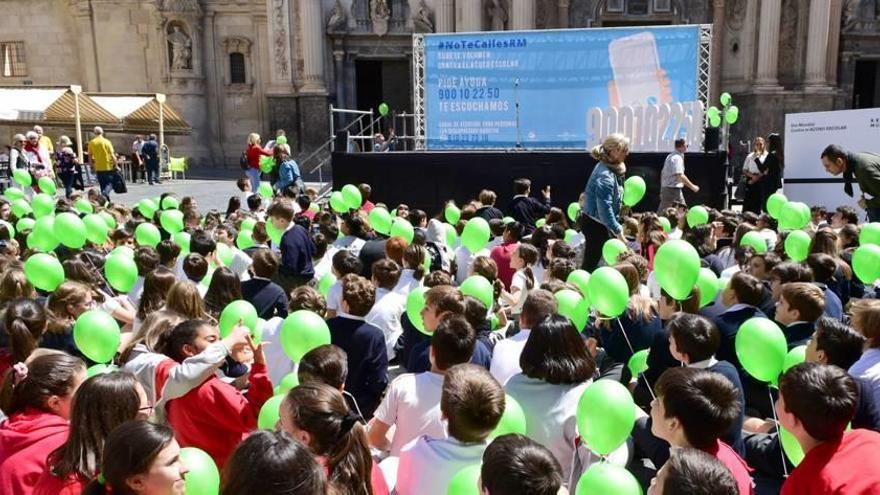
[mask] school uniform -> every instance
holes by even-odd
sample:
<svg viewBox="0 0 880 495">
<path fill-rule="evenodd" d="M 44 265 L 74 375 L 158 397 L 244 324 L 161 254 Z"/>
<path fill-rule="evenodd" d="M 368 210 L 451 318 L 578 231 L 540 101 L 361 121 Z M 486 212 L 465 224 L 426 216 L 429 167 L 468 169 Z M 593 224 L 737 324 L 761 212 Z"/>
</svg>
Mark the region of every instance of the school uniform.
<svg viewBox="0 0 880 495">
<path fill-rule="evenodd" d="M 414 371 L 409 368 L 411 355 L 414 349 L 424 342 L 429 341 L 430 336 L 418 330 L 413 324 L 409 318 L 408 314 L 404 312 L 401 317 L 401 325 L 403 332 L 399 338 L 396 347 L 396 356 L 401 366 L 409 372 Z"/>
<path fill-rule="evenodd" d="M 408 365 L 408 371 L 415 373 L 428 372 L 431 368 L 429 352 L 430 352 L 430 339 L 419 343 L 412 351 Z M 480 341 L 476 341 L 470 364 L 475 364 L 489 370 L 491 366 L 492 355 L 486 347 L 484 343 Z"/>
<path fill-rule="evenodd" d="M 735 338 L 740 326 L 746 321 L 752 318 L 766 316 L 756 307 L 744 304 L 735 304 L 714 319 L 714 321 L 719 330 L 721 337 L 721 344 L 716 356 L 719 360 L 728 361 L 736 367 L 741 368 L 740 362 L 736 354 L 735 347 Z"/>
<path fill-rule="evenodd" d="M 740 406 L 738 416 L 728 432 L 721 437 L 721 440 L 731 447 L 740 457 L 745 457 L 745 447 L 742 436 L 742 427 L 744 422 L 745 412 L 745 394 L 738 371 L 732 364 L 726 361 L 719 361 L 713 357 L 709 359 L 689 364 L 688 367 L 708 370 L 720 374 L 729 380 L 734 386 L 738 393 L 738 401 Z"/>
<path fill-rule="evenodd" d="M 273 317 L 278 316 L 283 318 L 288 315 L 288 296 L 280 286 L 269 279 L 256 276 L 241 283 L 242 298 L 252 304 L 257 311 L 259 317 L 267 320 Z"/>
<path fill-rule="evenodd" d="M 465 443 L 453 438 L 431 438 L 424 435 L 409 443 L 401 452 L 398 467 L 396 490 L 397 495 L 447 495 L 450 481 L 461 469 L 481 463 L 484 450 L 489 442 Z"/>
<path fill-rule="evenodd" d="M 439 407 L 444 375 L 430 371 L 416 374 L 409 373 L 399 376 L 391 383 L 385 396 L 375 413 L 374 418 L 389 426 L 393 424 L 395 428 L 389 451 L 391 456 L 399 456 L 403 447 L 421 435 L 426 435 L 432 438 L 446 438 L 446 427 Z"/>
<path fill-rule="evenodd" d="M 530 329 L 521 329 L 518 333 L 509 338 L 497 342 L 493 351 L 489 371 L 502 387 L 512 377 L 522 371 L 519 362 L 521 354 L 530 334 Z"/>
<path fill-rule="evenodd" d="M 815 322 L 798 321 L 789 324 L 782 329 L 783 333 L 785 336 L 789 350 L 798 346 L 806 346 L 815 331 Z"/>
<path fill-rule="evenodd" d="M 662 320 L 654 313 L 648 318 L 635 318 L 629 309 L 618 318 L 619 322 L 614 320 L 607 321 L 607 325 L 600 325 L 595 328 L 595 334 L 600 344 L 606 351 L 611 358 L 620 363 L 626 365 L 634 353 L 649 348 L 657 335 L 663 332 Z"/>
<path fill-rule="evenodd" d="M 406 297 L 400 294 L 381 288 L 376 289 L 375 303 L 365 318 L 367 322 L 382 330 L 384 336 L 388 360 L 392 360 L 395 356 L 395 347 L 399 338 L 403 332 L 401 324 L 401 317 L 405 311 L 406 301 Z"/>
<path fill-rule="evenodd" d="M 32 408 L 28 408 L 11 416 L 0 427 L 0 493 L 7 495 L 31 495 L 39 477 L 47 467 L 47 456 L 67 441 L 69 430 L 69 422 L 60 416 L 44 411 Z"/>
<path fill-rule="evenodd" d="M 522 224 L 526 235 L 531 234 L 535 229 L 535 222 L 550 211 L 551 203 L 550 198 L 540 200 L 524 195 L 516 195 L 511 201 L 507 209 L 508 214 L 515 220 Z"/>
<path fill-rule="evenodd" d="M 839 320 L 843 321 L 843 305 L 838 295 L 833 291 L 824 283 L 814 282 L 813 284 L 822 289 L 825 297 L 825 308 L 824 315 Z"/>
<path fill-rule="evenodd" d="M 387 352 L 384 336 L 381 329 L 365 321 L 365 318 L 346 314 L 342 314 L 327 321 L 331 337 L 331 343 L 339 347 L 347 353 L 348 373 L 345 384 L 345 390 L 352 394 L 358 404 L 365 419 L 371 418 L 378 405 L 388 383 L 387 369 L 388 365 Z"/>
</svg>

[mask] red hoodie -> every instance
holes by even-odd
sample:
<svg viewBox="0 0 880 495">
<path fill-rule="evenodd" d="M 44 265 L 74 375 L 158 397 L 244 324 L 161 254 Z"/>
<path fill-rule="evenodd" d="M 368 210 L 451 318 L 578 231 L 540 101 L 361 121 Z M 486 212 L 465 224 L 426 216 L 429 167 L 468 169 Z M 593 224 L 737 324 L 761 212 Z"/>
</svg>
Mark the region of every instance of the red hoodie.
<svg viewBox="0 0 880 495">
<path fill-rule="evenodd" d="M 58 415 L 30 408 L 19 413 L 15 414 L 0 426 L 0 493 L 7 495 L 31 495 L 40 476 L 47 469 L 47 456 L 67 441 L 69 429 L 69 422 Z"/>
<path fill-rule="evenodd" d="M 47 468 L 42 474 L 33 490 L 33 495 L 80 495 L 90 480 L 85 480 L 74 474 L 69 475 L 67 479 L 61 479 L 51 474 Z"/>
<path fill-rule="evenodd" d="M 247 397 L 233 386 L 225 383 L 214 375 L 183 397 L 169 401 L 166 407 L 168 421 L 181 447 L 198 447 L 210 455 L 221 470 L 234 449 L 252 430 L 256 429 L 260 408 L 273 394 L 272 382 L 268 379 L 266 364 L 254 364 L 251 369 Z"/>
</svg>

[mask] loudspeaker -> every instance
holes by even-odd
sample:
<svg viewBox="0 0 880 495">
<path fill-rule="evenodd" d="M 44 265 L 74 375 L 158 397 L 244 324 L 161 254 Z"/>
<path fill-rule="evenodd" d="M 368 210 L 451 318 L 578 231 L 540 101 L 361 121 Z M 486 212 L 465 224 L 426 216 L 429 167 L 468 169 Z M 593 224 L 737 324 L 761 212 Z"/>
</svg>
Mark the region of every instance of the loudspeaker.
<svg viewBox="0 0 880 495">
<path fill-rule="evenodd" d="M 339 153 L 349 153 L 348 144 L 349 132 L 346 130 L 342 130 L 336 133 L 334 143 L 334 152 Z"/>
<path fill-rule="evenodd" d="M 721 143 L 720 140 L 720 129 L 716 127 L 706 127 L 704 130 L 704 151 L 709 152 L 714 152 L 718 151 Z"/>
</svg>

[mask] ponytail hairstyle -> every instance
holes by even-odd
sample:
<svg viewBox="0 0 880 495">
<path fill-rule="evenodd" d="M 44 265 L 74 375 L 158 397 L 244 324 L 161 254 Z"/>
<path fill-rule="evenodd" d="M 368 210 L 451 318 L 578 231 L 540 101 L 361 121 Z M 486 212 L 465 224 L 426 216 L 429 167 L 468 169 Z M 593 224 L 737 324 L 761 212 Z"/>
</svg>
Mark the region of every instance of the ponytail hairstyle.
<svg viewBox="0 0 880 495">
<path fill-rule="evenodd" d="M 0 408 L 7 416 L 11 416 L 22 411 L 27 408 L 33 408 L 43 410 L 47 410 L 47 399 L 53 396 L 64 397 L 70 396 L 75 390 L 79 375 L 85 373 L 86 367 L 84 362 L 80 359 L 64 353 L 53 353 L 38 356 L 32 359 L 26 364 L 20 363 L 6 373 L 0 393 Z"/>
<path fill-rule="evenodd" d="M 134 376 L 127 372 L 118 371 L 110 373 L 100 374 L 86 380 L 76 392 L 70 419 L 70 432 L 67 442 L 49 455 L 48 464 L 50 475 L 65 481 L 72 474 L 83 480 L 88 480 L 96 476 L 102 464 L 102 454 L 105 439 L 117 426 L 138 416 L 141 402 L 137 382 Z"/>
<path fill-rule="evenodd" d="M 137 318 L 143 321 L 152 313 L 159 310 L 165 306 L 165 300 L 170 289 L 176 281 L 174 274 L 168 267 L 160 266 L 146 274 L 144 281 L 143 290 L 137 310 Z"/>
<path fill-rule="evenodd" d="M 538 261 L 540 254 L 537 249 L 537 248 L 530 244 L 522 243 L 517 247 L 517 254 L 523 261 L 525 265 L 523 271 L 526 276 L 526 287 L 527 291 L 533 290 L 537 282 L 534 275 L 532 267 Z"/>
<path fill-rule="evenodd" d="M 74 281 L 65 281 L 48 297 L 46 305 L 48 310 L 49 325 L 47 329 L 49 332 L 62 334 L 66 332 L 72 321 L 73 317 L 68 310 L 68 306 L 79 304 L 85 301 L 88 294 L 92 292 L 90 287 L 82 283 Z"/>
<path fill-rule="evenodd" d="M 425 260 L 425 251 L 420 245 L 412 244 L 405 249 L 403 257 L 405 266 L 406 266 L 414 270 L 414 279 L 421 281 L 425 275 L 425 268 L 424 264 Z"/>
<path fill-rule="evenodd" d="M 256 493 L 264 493 L 324 495 L 327 493 L 326 478 L 323 468 L 317 463 L 308 448 L 285 433 L 276 431 L 256 431 L 238 445 L 226 464 L 223 473 L 221 495 L 246 495 Z"/>
<path fill-rule="evenodd" d="M 609 135 L 604 139 L 603 143 L 592 148 L 591 153 L 592 157 L 596 160 L 604 162 L 612 168 L 618 175 L 622 175 L 625 171 L 625 165 L 619 173 L 614 167 L 622 163 L 614 160 L 611 156 L 611 152 L 618 150 L 629 150 L 629 139 L 622 134 L 615 133 Z"/>
<path fill-rule="evenodd" d="M 482 276 L 488 280 L 493 286 L 493 299 L 497 301 L 497 300 L 504 288 L 503 282 L 499 280 L 497 275 L 498 269 L 496 262 L 488 256 L 478 256 L 473 259 L 471 266 L 471 270 L 473 274 Z"/>
<path fill-rule="evenodd" d="M 308 433 L 311 438 L 309 446 L 313 453 L 326 458 L 326 468 L 329 474 L 328 478 L 334 492 L 343 495 L 373 495 L 371 481 L 372 459 L 364 427 L 361 423 L 358 415 L 350 411 L 341 392 L 327 385 L 319 383 L 305 383 L 290 390 L 285 400 L 291 415 L 290 421 L 299 429 Z"/>
<path fill-rule="evenodd" d="M 88 495 L 93 495 L 110 493 L 117 494 L 134 494 L 127 481 L 134 476 L 147 473 L 160 453 L 174 441 L 174 432 L 170 427 L 145 421 L 133 420 L 124 423 L 116 428 L 108 435 L 103 448 L 103 463 L 101 467 L 101 476 L 86 486 L 82 493 Z"/>
<path fill-rule="evenodd" d="M 35 288 L 28 280 L 23 270 L 20 268 L 7 269 L 0 279 L 0 305 L 17 298 L 24 297 L 28 298 L 36 296 Z"/>
<path fill-rule="evenodd" d="M 47 315 L 43 306 L 29 298 L 18 298 L 9 302 L 4 317 L 5 328 L 9 338 L 8 346 L 12 356 L 12 362 L 17 363 L 26 361 L 28 357 L 38 346 L 39 341 L 47 325 Z"/>
</svg>

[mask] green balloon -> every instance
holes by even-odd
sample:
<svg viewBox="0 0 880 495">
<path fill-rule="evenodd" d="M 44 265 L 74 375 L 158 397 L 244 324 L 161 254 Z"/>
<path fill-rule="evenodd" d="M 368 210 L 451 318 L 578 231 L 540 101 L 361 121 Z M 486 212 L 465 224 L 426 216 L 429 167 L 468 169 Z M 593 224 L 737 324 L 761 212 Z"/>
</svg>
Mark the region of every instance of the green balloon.
<svg viewBox="0 0 880 495">
<path fill-rule="evenodd" d="M 690 208 L 687 214 L 687 222 L 690 227 L 694 227 L 708 223 L 709 219 L 709 214 L 705 207 L 698 205 Z"/>
<path fill-rule="evenodd" d="M 348 206 L 344 199 L 343 194 L 339 191 L 333 191 L 330 197 L 330 203 L 331 209 L 335 212 L 340 214 L 348 212 Z"/>
<path fill-rule="evenodd" d="M 22 198 L 23 199 L 17 199 L 12 202 L 11 207 L 14 214 L 17 218 L 22 218 L 28 215 L 33 213 L 33 209 L 28 201 Z"/>
<path fill-rule="evenodd" d="M 275 165 L 275 159 L 271 156 L 261 156 L 259 162 L 259 167 L 262 173 L 270 173 L 273 169 Z"/>
<path fill-rule="evenodd" d="M 472 296 L 479 300 L 490 310 L 494 307 L 494 287 L 486 278 L 480 275 L 472 275 L 463 281 L 460 287 L 461 293 L 466 296 Z"/>
<path fill-rule="evenodd" d="M 0 220 L 0 228 L 4 227 L 6 228 L 8 232 L 9 238 L 14 238 L 16 234 L 16 232 L 15 228 L 12 224 L 12 223 L 2 220 Z"/>
<path fill-rule="evenodd" d="M 358 209 L 362 206 L 363 202 L 362 196 L 360 191 L 357 186 L 350 184 L 346 184 L 342 189 L 342 195 L 345 202 L 349 209 Z"/>
<path fill-rule="evenodd" d="M 21 219 L 17 221 L 15 227 L 19 232 L 27 230 L 32 230 L 36 222 L 33 218 L 27 217 Z"/>
<path fill-rule="evenodd" d="M 138 278 L 138 270 L 135 261 L 131 258 L 122 254 L 118 254 L 108 256 L 105 261 L 104 270 L 105 277 L 110 285 L 116 290 L 122 293 L 127 293 L 132 289 Z"/>
<path fill-rule="evenodd" d="M 266 401 L 261 408 L 258 417 L 258 429 L 274 431 L 280 419 L 280 407 L 286 396 L 284 395 L 275 395 Z"/>
<path fill-rule="evenodd" d="M 607 265 L 612 266 L 616 264 L 619 255 L 628 251 L 628 246 L 620 240 L 616 238 L 608 239 L 603 245 L 602 250 L 603 258 Z"/>
<path fill-rule="evenodd" d="M 37 180 L 39 190 L 43 193 L 54 196 L 57 190 L 55 180 L 47 176 L 44 176 Z"/>
<path fill-rule="evenodd" d="M 448 204 L 445 208 L 444 213 L 444 217 L 447 223 L 455 225 L 457 224 L 461 216 L 461 211 L 456 205 L 452 204 Z"/>
<path fill-rule="evenodd" d="M 246 218 L 241 222 L 240 226 L 240 230 L 248 230 L 252 231 L 255 227 L 257 222 L 257 220 L 253 218 Z"/>
<path fill-rule="evenodd" d="M 129 258 L 133 260 L 134 258 L 134 250 L 127 246 L 117 246 L 110 252 L 108 256 L 115 256 L 120 255 Z"/>
<path fill-rule="evenodd" d="M 540 228 L 546 225 L 546 218 L 543 218 L 543 217 L 536 220 L 535 225 L 536 228 Z"/>
<path fill-rule="evenodd" d="M 155 214 L 155 213 L 159 208 L 155 201 L 151 199 L 142 199 L 137 206 L 138 211 L 146 218 L 152 220 Z"/>
<path fill-rule="evenodd" d="M 93 213 L 94 209 L 92 203 L 86 199 L 82 198 L 76 200 L 74 205 L 75 209 L 81 213 L 84 213 L 88 214 Z M 115 218 L 114 220 L 113 227 L 110 228 L 115 228 Z M 112 215 L 106 214 L 112 218 Z"/>
<path fill-rule="evenodd" d="M 185 476 L 185 493 L 189 495 L 218 495 L 220 486 L 220 475 L 217 467 L 213 459 L 205 452 L 200 449 L 193 447 L 186 447 L 181 449 L 180 454 L 180 458 L 183 464 L 187 467 L 189 471 Z"/>
<path fill-rule="evenodd" d="M 576 486 L 575 495 L 642 495 L 642 491 L 638 481 L 629 471 L 624 468 L 604 462 L 600 462 L 591 466 L 580 478 Z"/>
<path fill-rule="evenodd" d="M 735 347 L 736 353 L 743 367 L 752 376 L 761 382 L 769 382 L 775 385 L 782 370 L 787 352 L 787 345 L 785 337 L 782 331 L 776 323 L 766 318 L 751 318 L 741 325 L 735 337 Z"/>
<path fill-rule="evenodd" d="M 590 273 L 585 270 L 578 269 L 571 272 L 566 279 L 566 283 L 574 285 L 579 289 L 581 296 L 587 299 L 589 294 L 588 289 L 590 277 Z"/>
<path fill-rule="evenodd" d="M 163 210 L 174 209 L 179 209 L 179 202 L 177 198 L 173 196 L 167 196 L 161 200 L 161 207 Z"/>
<path fill-rule="evenodd" d="M 32 199 L 31 204 L 35 217 L 39 218 L 45 216 L 54 214 L 55 208 L 55 199 L 47 194 L 43 193 L 38 193 Z"/>
<path fill-rule="evenodd" d="M 253 305 L 249 302 L 244 300 L 235 300 L 226 305 L 220 314 L 219 323 L 219 331 L 221 338 L 225 338 L 230 335 L 233 328 L 239 324 L 239 322 L 250 330 L 252 336 L 256 329 L 258 316 L 257 312 Z"/>
<path fill-rule="evenodd" d="M 723 92 L 720 96 L 719 100 L 722 105 L 726 107 L 726 106 L 730 105 L 731 99 L 731 94 L 727 92 Z"/>
<path fill-rule="evenodd" d="M 852 258 L 852 264 L 853 270 L 861 281 L 866 284 L 872 284 L 878 279 L 880 279 L 880 246 L 872 244 L 859 246 L 854 252 Z"/>
<path fill-rule="evenodd" d="M 287 316 L 282 324 L 281 333 L 281 344 L 286 355 L 293 361 L 298 363 L 307 352 L 319 346 L 331 343 L 329 328 L 324 320 L 315 313 L 305 310 L 299 310 Z"/>
<path fill-rule="evenodd" d="M 515 221 L 512 217 L 506 216 L 502 218 L 502 224 L 506 225 Z"/>
<path fill-rule="evenodd" d="M 72 213 L 66 212 L 56 216 L 53 229 L 56 238 L 65 246 L 74 249 L 80 249 L 85 245 L 86 239 L 86 227 L 83 221 L 76 215 Z"/>
<path fill-rule="evenodd" d="M 281 230 L 275 227 L 271 221 L 265 222 L 267 233 L 271 241 L 274 246 L 279 246 L 281 238 L 284 232 Z"/>
<path fill-rule="evenodd" d="M 672 231 L 672 227 L 670 222 L 669 219 L 661 215 L 658 219 L 665 233 L 668 233 Z"/>
<path fill-rule="evenodd" d="M 714 117 L 720 117 L 721 114 L 719 109 L 718 108 L 714 106 L 710 106 L 707 110 L 706 114 L 710 119 Z"/>
<path fill-rule="evenodd" d="M 665 242 L 656 252 L 654 262 L 654 269 L 658 283 L 666 292 L 676 300 L 684 300 L 689 297 L 699 277 L 701 263 L 699 254 L 691 244 L 682 240 L 672 240 Z"/>
<path fill-rule="evenodd" d="M 481 472 L 481 464 L 475 464 L 461 469 L 450 479 L 447 491 L 447 495 L 480 495 L 479 481 Z"/>
<path fill-rule="evenodd" d="M 189 254 L 189 248 L 191 236 L 188 232 L 177 232 L 172 237 L 172 241 L 181 248 L 180 256 L 184 256 Z"/>
<path fill-rule="evenodd" d="M 318 283 L 318 289 L 320 294 L 326 299 L 328 296 L 330 288 L 335 284 L 337 280 L 333 273 L 329 272 L 322 276 Z"/>
<path fill-rule="evenodd" d="M 770 195 L 767 200 L 766 204 L 766 208 L 768 213 L 771 217 L 775 219 L 779 219 L 780 214 L 783 207 L 788 201 L 785 195 L 777 192 Z"/>
<path fill-rule="evenodd" d="M 445 231 L 446 235 L 446 243 L 450 248 L 454 248 L 456 244 L 457 240 L 457 233 L 455 227 L 449 224 L 444 224 Z"/>
<path fill-rule="evenodd" d="M 578 233 L 576 230 L 572 229 L 566 229 L 564 237 L 564 242 L 571 244 Z"/>
<path fill-rule="evenodd" d="M 52 216 L 45 216 L 36 220 L 32 233 L 28 237 L 28 246 L 37 249 L 48 252 L 53 250 L 58 246 L 59 242 L 54 233 L 54 228 L 55 218 Z"/>
<path fill-rule="evenodd" d="M 109 363 L 116 354 L 120 343 L 120 329 L 118 324 L 111 315 L 101 310 L 88 310 L 81 314 L 76 320 L 73 331 L 75 344 L 82 354 L 97 363 Z"/>
<path fill-rule="evenodd" d="M 418 287 L 410 292 L 407 299 L 406 308 L 406 313 L 410 321 L 417 330 L 426 335 L 431 335 L 431 332 L 427 331 L 425 328 L 421 313 L 425 306 L 425 294 L 429 289 L 426 287 Z"/>
<path fill-rule="evenodd" d="M 116 228 L 116 221 L 115 217 L 111 214 L 105 211 L 102 211 L 98 213 L 101 217 L 106 223 L 109 229 L 112 230 Z M 91 213 L 91 203 L 88 204 L 88 209 L 86 213 Z M 84 211 L 78 207 L 77 207 L 77 210 Z"/>
<path fill-rule="evenodd" d="M 478 217 L 474 217 L 467 221 L 461 236 L 462 243 L 471 253 L 475 253 L 483 249 L 490 239 L 491 233 L 488 222 L 482 218 Z"/>
<path fill-rule="evenodd" d="M 297 372 L 291 372 L 283 377 L 279 385 L 274 389 L 274 395 L 284 394 L 293 388 L 299 385 L 299 381 Z"/>
<path fill-rule="evenodd" d="M 579 433 L 591 450 L 601 455 L 608 455 L 622 445 L 630 435 L 635 419 L 635 406 L 631 393 L 619 382 L 611 380 L 597 380 L 587 387 L 578 402 L 576 419 Z"/>
<path fill-rule="evenodd" d="M 600 267 L 592 273 L 588 284 L 589 300 L 592 306 L 601 314 L 610 317 L 617 317 L 625 311 L 629 300 L 629 290 L 625 279 L 621 273 L 612 267 Z"/>
<path fill-rule="evenodd" d="M 568 205 L 567 210 L 567 214 L 568 218 L 572 221 L 576 221 L 579 214 L 581 210 L 580 204 L 576 202 L 573 202 Z"/>
<path fill-rule="evenodd" d="M 371 227 L 377 232 L 384 235 L 388 235 L 391 231 L 392 217 L 386 209 L 381 207 L 374 207 L 370 212 L 368 216 L 368 220 Z"/>
<path fill-rule="evenodd" d="M 867 223 L 862 226 L 859 237 L 859 241 L 861 245 L 871 244 L 876 245 L 880 245 L 880 223 L 876 222 L 870 222 L 872 223 Z"/>
<path fill-rule="evenodd" d="M 24 264 L 24 269 L 27 279 L 34 287 L 47 292 L 52 292 L 64 281 L 65 277 L 64 271 L 62 265 L 58 259 L 46 253 L 38 253 L 29 257 Z"/>
<path fill-rule="evenodd" d="M 252 237 L 254 233 L 250 230 L 241 230 L 238 234 L 236 240 L 236 244 L 238 248 L 242 250 L 246 249 L 255 245 L 255 242 Z"/>
<path fill-rule="evenodd" d="M 233 261 L 234 253 L 233 249 L 228 245 L 224 243 L 217 243 L 216 248 L 216 252 L 218 259 L 222 262 L 224 266 L 230 266 Z"/>
<path fill-rule="evenodd" d="M 727 110 L 724 115 L 725 119 L 728 124 L 735 124 L 738 119 L 739 114 L 739 110 L 737 106 L 730 106 Z"/>
<path fill-rule="evenodd" d="M 176 209 L 170 209 L 168 210 L 164 210 L 160 215 L 160 223 L 163 229 L 172 234 L 182 231 L 184 228 L 184 223 L 183 212 Z"/>
<path fill-rule="evenodd" d="M 318 203 L 313 202 L 309 204 L 308 210 L 314 213 L 318 213 L 320 211 L 320 207 L 318 204 Z"/>
<path fill-rule="evenodd" d="M 589 302 L 576 291 L 569 289 L 564 289 L 556 292 L 554 295 L 558 305 L 557 313 L 569 319 L 579 332 L 585 328 L 589 315 Z"/>
<path fill-rule="evenodd" d="M 505 394 L 505 409 L 499 422 L 495 429 L 489 436 L 490 440 L 506 434 L 520 434 L 525 435 L 527 432 L 527 422 L 525 414 L 521 406 L 512 396 Z"/>
<path fill-rule="evenodd" d="M 387 103 L 382 102 L 379 106 L 378 109 L 381 116 L 386 116 L 389 112 L 390 109 Z"/>
<path fill-rule="evenodd" d="M 782 372 L 784 373 L 793 367 L 806 361 L 806 345 L 801 345 L 793 348 L 789 350 L 785 357 Z"/>
<path fill-rule="evenodd" d="M 808 257 L 811 240 L 811 236 L 806 232 L 802 230 L 796 230 L 790 232 L 786 237 L 784 244 L 784 248 L 786 253 L 793 262 L 803 262 Z"/>
<path fill-rule="evenodd" d="M 109 364 L 95 364 L 87 369 L 87 379 L 97 375 L 111 373 L 118 371 L 119 367 L 115 365 Z"/>
<path fill-rule="evenodd" d="M 17 183 L 23 187 L 30 187 L 32 184 L 32 176 L 27 170 L 23 169 L 17 169 L 13 171 L 13 180 Z"/>
<path fill-rule="evenodd" d="M 272 198 L 274 195 L 274 191 L 271 184 L 268 182 L 262 181 L 258 188 L 258 194 L 263 198 Z"/>
<path fill-rule="evenodd" d="M 696 284 L 699 289 L 700 295 L 700 307 L 704 307 L 714 301 L 720 291 L 719 283 L 719 279 L 711 269 L 707 268 L 700 268 Z"/>
<path fill-rule="evenodd" d="M 632 176 L 625 180 L 624 186 L 623 203 L 627 206 L 632 207 L 641 201 L 645 194 L 646 188 L 646 184 L 643 178 L 638 176 Z"/>
<path fill-rule="evenodd" d="M 631 356 L 627 365 L 632 377 L 636 377 L 648 369 L 648 359 L 649 349 L 643 349 L 636 352 Z"/>
<path fill-rule="evenodd" d="M 103 218 L 95 214 L 87 214 L 82 220 L 85 227 L 87 240 L 95 244 L 103 244 L 107 239 L 109 233 L 109 229 Z"/>
<path fill-rule="evenodd" d="M 779 439 L 786 456 L 794 466 L 798 466 L 802 461 L 805 456 L 801 446 L 794 435 L 780 425 L 779 428 Z"/>
<path fill-rule="evenodd" d="M 135 230 L 135 237 L 138 245 L 155 247 L 161 240 L 161 234 L 157 227 L 153 224 L 144 222 L 138 225 Z"/>
<path fill-rule="evenodd" d="M 14 187 L 8 187 L 4 192 L 4 197 L 10 201 L 13 201 L 18 199 L 22 199 L 25 197 L 24 193 L 21 189 Z"/>
<path fill-rule="evenodd" d="M 749 231 L 740 239 L 740 246 L 747 246 L 752 247 L 757 254 L 764 254 L 768 251 L 766 239 L 757 231 Z"/>
<path fill-rule="evenodd" d="M 405 219 L 398 217 L 393 219 L 391 226 L 390 235 L 392 237 L 402 237 L 408 244 L 412 243 L 414 236 L 414 230 L 411 224 Z"/>
<path fill-rule="evenodd" d="M 721 116 L 717 115 L 714 116 L 711 116 L 709 119 L 710 126 L 714 127 L 718 127 L 722 124 L 722 120 Z"/>
<path fill-rule="evenodd" d="M 779 218 L 779 230 L 795 230 L 804 228 L 809 222 L 811 218 L 810 209 L 807 205 L 801 202 L 795 202 L 789 201 L 782 207 Z"/>
</svg>

